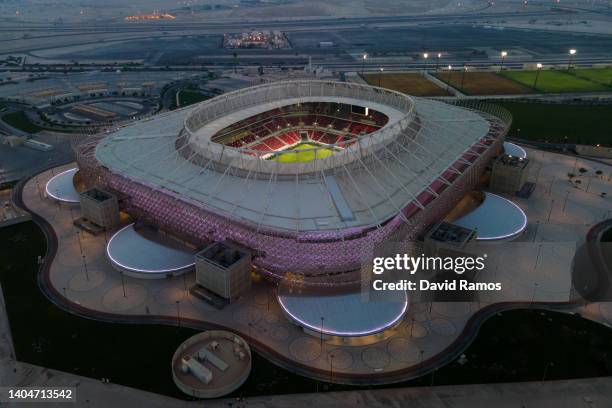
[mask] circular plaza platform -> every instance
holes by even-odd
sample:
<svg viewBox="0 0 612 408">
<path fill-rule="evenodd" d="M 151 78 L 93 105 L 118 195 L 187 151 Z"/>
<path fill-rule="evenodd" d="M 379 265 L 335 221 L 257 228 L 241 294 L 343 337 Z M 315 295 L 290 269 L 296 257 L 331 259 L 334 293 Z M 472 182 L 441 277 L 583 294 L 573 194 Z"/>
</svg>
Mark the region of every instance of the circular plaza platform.
<svg viewBox="0 0 612 408">
<path fill-rule="evenodd" d="M 484 192 L 484 199 L 480 205 L 469 213 L 454 221 L 452 223 L 466 228 L 477 230 L 477 240 L 483 241 L 510 240 L 515 238 L 523 232 L 527 225 L 527 217 L 521 208 L 511 201 L 498 195 L 488 192 Z"/>
<path fill-rule="evenodd" d="M 405 291 L 372 291 L 365 296 L 361 292 L 332 295 L 323 295 L 319 293 L 293 295 L 281 293 L 277 298 L 284 313 L 291 321 L 300 326 L 307 332 L 316 335 L 323 334 L 327 336 L 346 337 L 363 337 L 381 333 L 395 326 L 401 322 L 408 309 L 408 297 Z"/>
<path fill-rule="evenodd" d="M 195 263 L 194 258 L 196 250 L 185 245 L 161 233 L 152 227 L 130 224 L 113 235 L 108 242 L 106 250 L 107 257 L 115 268 L 127 275 L 139 278 L 161 278 L 179 275 L 193 269 Z"/>
<path fill-rule="evenodd" d="M 241 386 L 249 376 L 252 365 L 251 353 L 250 348 L 244 339 L 228 331 L 213 330 L 200 333 L 188 339 L 179 346 L 172 359 L 172 375 L 175 383 L 180 390 L 190 396 L 198 398 L 216 398 L 229 394 Z"/>
<path fill-rule="evenodd" d="M 74 168 L 67 170 L 60 173 L 51 178 L 47 183 L 45 189 L 47 196 L 57 201 L 67 203 L 80 203 L 80 197 L 75 187 L 74 180 L 74 175 L 78 172 L 79 168 Z"/>
<path fill-rule="evenodd" d="M 511 156 L 520 158 L 525 159 L 527 158 L 527 152 L 520 146 L 516 144 L 509 142 L 505 142 L 503 143 L 504 153 Z"/>
</svg>

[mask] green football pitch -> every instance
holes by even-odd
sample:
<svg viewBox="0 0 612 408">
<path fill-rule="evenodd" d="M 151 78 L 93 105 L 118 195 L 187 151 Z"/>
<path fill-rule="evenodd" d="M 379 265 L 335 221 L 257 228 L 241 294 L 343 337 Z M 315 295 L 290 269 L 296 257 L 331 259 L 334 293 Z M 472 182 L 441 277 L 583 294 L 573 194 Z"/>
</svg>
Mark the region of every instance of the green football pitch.
<svg viewBox="0 0 612 408">
<path fill-rule="evenodd" d="M 506 71 L 500 75 L 515 81 L 528 87 L 535 88 L 537 92 L 550 93 L 583 92 L 596 92 L 609 91 L 612 89 L 608 85 L 610 72 L 608 70 L 580 69 L 573 69 L 569 72 L 564 70 L 551 70 L 541 71 L 536 84 L 536 79 L 537 71 Z"/>
<path fill-rule="evenodd" d="M 315 159 L 315 153 L 317 159 L 325 158 L 334 154 L 335 150 L 331 148 L 323 148 L 319 145 L 314 143 L 301 143 L 287 150 L 285 150 L 270 158 L 270 160 L 275 160 L 278 158 L 278 162 L 284 163 L 307 162 Z M 320 148 L 317 150 L 312 150 L 316 148 Z"/>
</svg>

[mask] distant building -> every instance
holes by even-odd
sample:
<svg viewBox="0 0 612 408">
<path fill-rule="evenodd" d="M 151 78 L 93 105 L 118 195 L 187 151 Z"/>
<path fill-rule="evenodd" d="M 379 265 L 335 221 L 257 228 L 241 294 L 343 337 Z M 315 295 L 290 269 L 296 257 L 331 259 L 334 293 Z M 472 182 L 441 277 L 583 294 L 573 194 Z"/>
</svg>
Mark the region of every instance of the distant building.
<svg viewBox="0 0 612 408">
<path fill-rule="evenodd" d="M 116 227 L 119 223 L 119 210 L 117 197 L 109 192 L 96 188 L 92 188 L 80 194 L 80 198 L 82 217 L 83 221 L 90 223 L 108 230 Z"/>
<path fill-rule="evenodd" d="M 196 282 L 201 286 L 211 292 L 231 302 L 238 298 L 241 294 L 249 290 L 251 283 L 251 268 L 250 255 L 246 252 L 234 246 L 224 242 L 220 242 L 209 246 L 196 255 Z"/>
<path fill-rule="evenodd" d="M 528 173 L 529 160 L 519 157 L 508 155 L 502 155 L 493 163 L 490 185 L 491 190 L 499 192 L 514 194 L 522 188 L 526 181 Z"/>
</svg>

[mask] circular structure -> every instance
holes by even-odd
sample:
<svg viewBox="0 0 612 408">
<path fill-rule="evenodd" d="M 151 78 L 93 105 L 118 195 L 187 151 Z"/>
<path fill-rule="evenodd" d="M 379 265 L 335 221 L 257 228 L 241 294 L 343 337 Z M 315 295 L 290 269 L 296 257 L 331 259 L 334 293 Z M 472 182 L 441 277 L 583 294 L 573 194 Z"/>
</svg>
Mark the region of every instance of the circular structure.
<svg viewBox="0 0 612 408">
<path fill-rule="evenodd" d="M 380 333 L 400 323 L 408 308 L 408 298 L 406 292 L 400 291 L 371 291 L 368 299 L 364 299 L 362 292 L 355 293 L 331 295 L 314 294 L 308 295 L 300 295 L 282 294 L 277 297 L 283 311 L 288 318 L 311 334 L 342 337 L 363 337 Z"/>
<path fill-rule="evenodd" d="M 217 398 L 231 393 L 243 384 L 250 374 L 252 362 L 250 349 L 247 343 L 240 337 L 230 332 L 224 331 L 207 331 L 189 338 L 179 346 L 172 359 L 172 373 L 174 381 L 178 388 L 187 395 L 199 398 Z"/>
<path fill-rule="evenodd" d="M 109 239 L 106 250 L 107 257 L 115 268 L 127 275 L 142 278 L 161 278 L 178 275 L 193 269 L 195 262 L 195 250 L 179 243 L 175 240 L 159 233 L 152 227 L 130 224 L 117 232 Z"/>
<path fill-rule="evenodd" d="M 46 195 L 59 202 L 72 203 L 80 203 L 80 197 L 75 187 L 74 180 L 74 175 L 78 172 L 79 168 L 74 168 L 67 170 L 60 173 L 51 178 L 47 183 L 45 189 Z"/>
<path fill-rule="evenodd" d="M 504 153 L 511 156 L 520 158 L 525 159 L 527 158 L 527 152 L 520 146 L 510 142 L 505 142 L 503 143 Z"/>
<path fill-rule="evenodd" d="M 505 240 L 514 239 L 524 231 L 527 225 L 527 217 L 523 210 L 514 203 L 507 199 L 492 193 L 485 192 L 483 202 L 474 210 L 453 222 L 454 224 L 471 229 L 477 230 L 477 240 L 486 241 Z"/>
<path fill-rule="evenodd" d="M 353 83 L 303 80 L 265 84 L 228 93 L 188 108 L 167 113 L 122 128 L 113 134 L 96 136 L 78 146 L 78 163 L 87 181 L 125 198 L 126 211 L 136 218 L 144 218 L 165 230 L 178 232 L 196 243 L 230 240 L 250 249 L 254 253 L 253 264 L 263 275 L 279 280 L 289 272 L 303 278 L 305 285 L 357 285 L 360 279 L 361 255 L 366 249 L 391 239 L 414 239 L 447 212 L 473 187 L 491 159 L 502 151 L 502 142 L 512 119 L 505 110 L 484 105 L 458 106 L 430 100 L 414 98 L 389 90 Z"/>
</svg>

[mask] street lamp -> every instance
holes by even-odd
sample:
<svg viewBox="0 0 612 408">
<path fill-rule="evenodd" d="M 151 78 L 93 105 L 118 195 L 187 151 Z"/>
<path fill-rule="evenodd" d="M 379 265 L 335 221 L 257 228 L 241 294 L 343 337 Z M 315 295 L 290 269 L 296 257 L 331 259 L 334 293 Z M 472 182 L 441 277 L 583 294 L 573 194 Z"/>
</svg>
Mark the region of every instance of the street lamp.
<svg viewBox="0 0 612 408">
<path fill-rule="evenodd" d="M 573 58 L 573 57 L 577 52 L 577 50 L 575 49 L 570 49 L 569 52 L 568 69 L 568 71 L 571 67 L 572 62 Z"/>
<path fill-rule="evenodd" d="M 365 66 L 365 61 L 366 61 L 368 56 L 367 53 L 364 53 L 362 57 L 362 75 L 363 77 Z"/>
<path fill-rule="evenodd" d="M 448 71 L 447 86 L 447 90 L 449 89 L 450 85 L 451 76 L 452 72 L 452 65 L 448 65 Z"/>
<path fill-rule="evenodd" d="M 382 74 L 384 70 L 383 66 L 382 68 L 381 66 L 379 72 L 379 77 L 378 86 L 381 87 L 381 80 Z"/>
<path fill-rule="evenodd" d="M 439 63 L 439 61 L 442 55 L 441 53 L 437 53 L 436 66 L 436 71 L 438 71 Z"/>
<path fill-rule="evenodd" d="M 426 51 L 424 54 L 423 52 L 423 57 L 425 61 L 424 75 L 426 74 L 428 66 L 427 63 L 429 55 Z"/>
<path fill-rule="evenodd" d="M 537 63 L 537 70 L 533 86 L 534 90 L 538 89 L 537 88 L 537 84 L 539 77 L 541 71 L 543 66 L 541 63 Z"/>
</svg>

